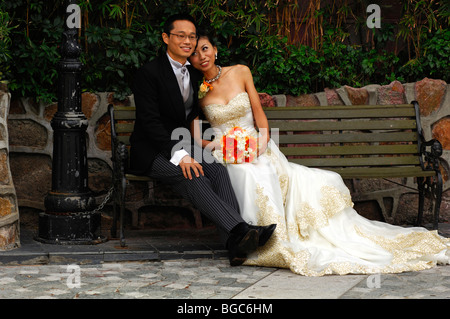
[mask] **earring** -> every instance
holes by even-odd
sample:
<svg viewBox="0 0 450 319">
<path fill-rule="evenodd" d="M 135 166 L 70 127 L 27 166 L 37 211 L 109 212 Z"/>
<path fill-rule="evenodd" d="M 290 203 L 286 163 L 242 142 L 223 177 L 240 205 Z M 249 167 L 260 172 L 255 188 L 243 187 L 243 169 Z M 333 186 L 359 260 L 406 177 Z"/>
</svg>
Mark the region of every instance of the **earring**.
<svg viewBox="0 0 450 319">
<path fill-rule="evenodd" d="M 215 57 L 216 61 L 218 57 L 218 56 L 216 52 Z"/>
</svg>

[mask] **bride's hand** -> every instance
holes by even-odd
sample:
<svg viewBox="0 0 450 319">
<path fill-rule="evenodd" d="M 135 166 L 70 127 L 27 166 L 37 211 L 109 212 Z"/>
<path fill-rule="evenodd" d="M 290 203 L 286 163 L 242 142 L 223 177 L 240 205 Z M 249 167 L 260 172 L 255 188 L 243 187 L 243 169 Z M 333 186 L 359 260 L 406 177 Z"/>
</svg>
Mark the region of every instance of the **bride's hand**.
<svg viewBox="0 0 450 319">
<path fill-rule="evenodd" d="M 261 136 L 258 140 L 258 151 L 257 155 L 258 157 L 263 154 L 266 150 L 268 145 L 268 141 L 267 138 L 261 138 Z"/>
<path fill-rule="evenodd" d="M 217 141 L 213 141 L 215 142 L 212 142 L 207 145 L 206 145 L 205 149 L 210 150 L 208 151 L 212 152 L 216 150 L 221 149 L 221 144 Z"/>
</svg>

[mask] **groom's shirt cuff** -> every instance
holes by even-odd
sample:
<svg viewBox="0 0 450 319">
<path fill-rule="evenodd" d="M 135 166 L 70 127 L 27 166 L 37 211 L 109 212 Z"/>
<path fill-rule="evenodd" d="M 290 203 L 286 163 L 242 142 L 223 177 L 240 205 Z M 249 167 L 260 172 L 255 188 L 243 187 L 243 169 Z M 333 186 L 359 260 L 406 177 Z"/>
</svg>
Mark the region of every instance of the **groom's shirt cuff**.
<svg viewBox="0 0 450 319">
<path fill-rule="evenodd" d="M 184 156 L 189 155 L 189 153 L 183 149 L 182 149 L 175 152 L 170 160 L 170 162 L 177 166 L 179 165 L 179 163 Z"/>
</svg>

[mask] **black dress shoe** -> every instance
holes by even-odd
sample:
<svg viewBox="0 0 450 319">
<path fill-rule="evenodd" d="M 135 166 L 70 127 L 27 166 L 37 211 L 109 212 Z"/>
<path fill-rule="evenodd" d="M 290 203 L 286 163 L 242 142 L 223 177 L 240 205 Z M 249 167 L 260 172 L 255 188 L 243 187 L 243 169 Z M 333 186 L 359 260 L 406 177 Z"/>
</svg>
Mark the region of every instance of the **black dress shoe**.
<svg viewBox="0 0 450 319">
<path fill-rule="evenodd" d="M 245 224 L 240 224 L 231 231 L 226 247 L 229 251 L 229 258 L 231 266 L 238 266 L 243 264 L 246 260 L 248 254 L 254 251 L 258 248 L 259 236 L 257 230 L 249 227 L 249 225 Z"/>
<path fill-rule="evenodd" d="M 270 238 L 277 226 L 276 224 L 270 224 L 272 225 L 264 226 L 256 226 L 250 225 L 249 227 L 258 231 L 259 236 L 259 240 L 258 245 L 260 246 L 264 246 Z"/>
</svg>

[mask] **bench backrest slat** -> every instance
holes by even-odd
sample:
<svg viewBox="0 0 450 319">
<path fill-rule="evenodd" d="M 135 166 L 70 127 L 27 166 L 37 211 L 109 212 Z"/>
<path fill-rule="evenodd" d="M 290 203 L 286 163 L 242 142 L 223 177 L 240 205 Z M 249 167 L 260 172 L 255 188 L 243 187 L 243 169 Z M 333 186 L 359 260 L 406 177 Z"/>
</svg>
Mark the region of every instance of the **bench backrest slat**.
<svg viewBox="0 0 450 319">
<path fill-rule="evenodd" d="M 127 106 L 114 106 L 114 121 L 115 121 L 114 125 L 115 133 L 117 134 L 117 138 L 119 142 L 124 143 L 128 148 L 130 145 L 130 136 L 133 131 L 134 127 L 134 122 L 136 118 L 136 108 Z"/>
<path fill-rule="evenodd" d="M 347 174 L 365 175 L 372 174 L 387 174 L 391 171 L 381 169 L 391 167 L 398 167 L 400 172 L 410 169 L 420 168 L 416 111 L 413 104 L 404 104 L 400 105 L 366 105 L 310 107 L 286 107 L 264 108 L 271 129 L 278 129 L 278 134 L 272 133 L 272 138 L 279 143 L 280 150 L 292 161 L 306 166 L 328 168 Z M 136 117 L 136 111 L 135 107 L 114 106 L 114 112 L 116 133 L 120 141 L 129 146 L 129 139 L 134 127 L 134 121 Z M 362 174 L 365 166 L 372 167 L 373 173 Z"/>
<path fill-rule="evenodd" d="M 276 137 L 272 129 L 272 138 L 277 139 L 281 150 L 290 160 L 303 165 L 314 167 L 328 168 L 348 174 L 352 172 L 359 174 L 366 169 L 377 170 L 380 175 L 388 172 L 376 168 L 391 167 L 407 168 L 411 171 L 420 168 L 416 111 L 414 105 L 410 104 L 401 105 L 370 105 L 299 107 L 264 108 L 271 129 L 277 128 L 279 133 Z M 351 170 L 359 167 L 357 171 Z"/>
<path fill-rule="evenodd" d="M 313 167 L 333 167 L 366 166 L 385 166 L 408 165 L 420 165 L 419 160 L 417 156 L 403 156 L 399 157 L 345 157 L 341 158 L 333 157 L 327 157 L 305 158 L 302 159 L 302 165 Z"/>
<path fill-rule="evenodd" d="M 342 130 L 374 130 L 372 129 L 381 130 L 404 129 L 415 129 L 417 125 L 416 121 L 408 119 L 394 120 L 387 119 L 385 120 L 361 120 L 325 121 L 321 120 L 307 121 L 302 121 L 301 124 L 297 121 L 279 120 L 270 120 L 269 123 L 271 127 L 276 127 L 281 131 L 307 131 L 318 130 L 322 131 L 333 130 L 337 131 Z"/>
<path fill-rule="evenodd" d="M 380 142 L 402 142 L 406 141 L 417 142 L 417 132 L 403 132 L 381 133 L 353 133 L 331 134 L 312 134 L 311 132 L 307 134 L 281 135 L 277 136 L 280 144 L 299 144 L 322 143 L 352 143 L 373 142 L 371 143 Z"/>
<path fill-rule="evenodd" d="M 308 156 L 322 156 L 345 155 L 365 155 L 388 154 L 413 154 L 417 152 L 417 145 L 409 144 L 407 145 L 373 145 L 370 147 L 364 147 L 364 145 L 354 145 L 334 146 L 332 145 L 328 146 L 306 147 L 280 147 L 280 149 L 285 155 Z"/>
<path fill-rule="evenodd" d="M 301 107 L 291 107 L 263 108 L 271 119 L 334 119 L 339 118 L 343 119 L 360 118 L 396 117 L 415 117 L 415 111 L 413 106 L 409 104 L 404 104 L 402 105 L 382 105 L 338 106 Z"/>
<path fill-rule="evenodd" d="M 135 120 L 136 118 L 136 109 L 135 107 L 121 106 L 114 106 L 114 114 L 115 120 Z"/>
</svg>

